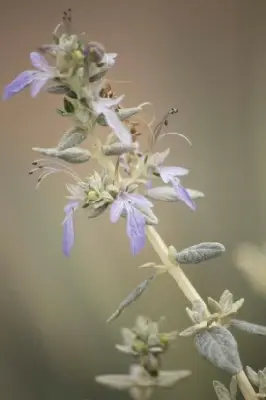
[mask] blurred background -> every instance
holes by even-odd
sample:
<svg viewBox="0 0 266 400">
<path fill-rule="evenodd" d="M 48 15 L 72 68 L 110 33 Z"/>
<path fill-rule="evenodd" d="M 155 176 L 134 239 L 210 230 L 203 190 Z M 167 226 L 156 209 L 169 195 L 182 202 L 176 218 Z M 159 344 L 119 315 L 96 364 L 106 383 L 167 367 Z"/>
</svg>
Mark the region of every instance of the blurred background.
<svg viewBox="0 0 266 400">
<path fill-rule="evenodd" d="M 1 89 L 20 72 L 30 68 L 29 53 L 39 45 L 51 42 L 51 33 L 60 20 L 63 9 L 73 8 L 74 28 L 79 32 L 86 31 L 91 39 L 103 43 L 109 52 L 118 52 L 117 66 L 109 73 L 109 79 L 133 82 L 113 85 L 117 93 L 126 93 L 126 106 L 132 106 L 147 101 L 152 101 L 159 119 L 170 107 L 179 107 L 179 114 L 171 119 L 169 129 L 187 135 L 194 144 L 190 148 L 184 140 L 171 136 L 162 143 L 161 149 L 171 145 L 169 164 L 184 165 L 192 170 L 185 182 L 188 187 L 204 191 L 206 198 L 198 201 L 198 209 L 194 214 L 182 204 L 156 204 L 156 212 L 161 221 L 157 229 L 166 242 L 180 249 L 202 241 L 221 241 L 228 250 L 223 257 L 200 266 L 187 266 L 184 270 L 202 296 L 218 298 L 224 289 L 232 291 L 236 298 L 244 297 L 246 301 L 240 318 L 266 325 L 265 298 L 251 286 L 234 264 L 234 251 L 243 241 L 259 244 L 265 241 L 266 164 L 265 147 L 266 47 L 266 0 L 155 0 L 97 0 L 55 1 L 9 0 L 2 4 L 0 17 L 1 37 Z M 149 272 L 136 269 L 141 263 L 158 260 L 149 244 L 137 258 L 131 256 L 123 220 L 116 225 L 109 224 L 108 215 L 89 221 L 81 212 L 76 221 L 76 243 L 70 259 L 66 259 L 61 252 L 61 238 L 66 176 L 55 176 L 45 182 L 39 191 L 35 191 L 35 178 L 27 175 L 35 155 L 30 149 L 35 146 L 52 147 L 70 123 L 56 114 L 55 110 L 61 103 L 59 98 L 44 93 L 33 100 L 26 91 L 0 106 L 1 142 L 0 172 L 1 182 L 0 342 L 0 396 L 8 400 L 77 400 L 107 398 L 125 399 L 129 394 L 108 390 L 94 382 L 95 375 L 127 372 L 131 360 L 114 350 L 114 345 L 120 342 L 121 326 L 132 326 L 137 315 L 144 314 L 156 319 L 165 315 L 164 330 L 184 329 L 190 324 L 184 310 L 188 303 L 169 276 L 164 276 L 154 282 L 144 296 L 111 325 L 106 325 L 105 321 L 123 299 Z M 227 384 L 229 377 L 199 358 L 190 338 L 180 338 L 164 362 L 164 369 L 192 369 L 193 375 L 167 394 L 169 399 L 215 399 L 211 380 L 218 379 Z M 256 369 L 266 366 L 265 338 L 236 332 L 242 361 Z M 76 167 L 78 172 L 87 174 L 91 166 Z M 155 400 L 166 394 L 159 392 L 154 395 Z"/>
</svg>

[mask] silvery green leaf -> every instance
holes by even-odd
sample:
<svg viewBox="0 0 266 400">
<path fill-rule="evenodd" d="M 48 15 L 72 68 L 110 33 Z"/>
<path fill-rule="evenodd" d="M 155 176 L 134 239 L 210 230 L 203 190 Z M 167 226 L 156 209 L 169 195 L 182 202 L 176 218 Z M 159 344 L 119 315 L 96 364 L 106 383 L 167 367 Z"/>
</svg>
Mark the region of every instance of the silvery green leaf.
<svg viewBox="0 0 266 400">
<path fill-rule="evenodd" d="M 230 382 L 230 388 L 229 386 L 231 398 L 232 400 L 236 400 L 237 396 L 238 386 L 237 380 L 235 376 L 233 376 Z"/>
<path fill-rule="evenodd" d="M 168 202 L 175 202 L 180 201 L 180 199 L 176 192 L 176 191 L 173 187 L 167 186 L 160 186 L 148 189 L 146 193 L 147 197 L 153 200 L 163 201 Z M 186 189 L 188 192 L 191 199 L 193 200 L 204 197 L 204 193 L 194 190 L 190 189 Z"/>
<path fill-rule="evenodd" d="M 215 380 L 214 382 L 213 380 L 213 386 L 217 396 L 219 400 L 231 400 L 231 397 L 229 392 L 227 388 L 220 382 Z"/>
<path fill-rule="evenodd" d="M 259 383 L 259 393 L 265 395 L 266 395 L 266 371 L 265 369 L 261 371 L 261 370 L 258 371 Z"/>
<path fill-rule="evenodd" d="M 88 135 L 88 131 L 83 130 L 80 128 L 74 128 L 64 134 L 61 138 L 57 146 L 58 151 L 59 150 L 64 150 L 68 148 L 71 148 L 75 146 L 79 145 L 86 139 Z"/>
<path fill-rule="evenodd" d="M 69 92 L 69 88 L 66 86 L 62 84 L 60 85 L 52 86 L 47 88 L 46 90 L 48 93 L 55 94 L 67 94 Z"/>
<path fill-rule="evenodd" d="M 64 150 L 59 150 L 56 148 L 33 148 L 32 150 L 40 153 L 44 155 L 61 159 L 67 162 L 77 164 L 87 162 L 91 157 L 91 155 L 89 151 L 81 148 L 76 147 L 72 147 Z"/>
<path fill-rule="evenodd" d="M 225 250 L 225 248 L 222 244 L 213 242 L 204 242 L 206 243 L 201 243 L 197 245 L 192 246 L 181 251 L 176 254 L 176 259 L 178 263 L 183 264 L 197 264 L 204 261 L 220 256 Z"/>
<path fill-rule="evenodd" d="M 159 375 L 157 379 L 157 385 L 161 387 L 167 388 L 172 387 L 179 381 L 188 377 L 191 375 L 191 371 L 187 370 L 177 370 L 175 371 L 160 371 Z"/>
<path fill-rule="evenodd" d="M 121 333 L 124 343 L 129 346 L 133 346 L 132 345 L 134 341 L 136 336 L 134 332 L 128 328 L 121 328 Z"/>
<path fill-rule="evenodd" d="M 257 372 L 253 370 L 250 366 L 247 366 L 246 369 L 247 375 L 251 383 L 255 386 L 259 387 L 259 377 Z"/>
<path fill-rule="evenodd" d="M 222 294 L 219 300 L 219 303 L 221 307 L 223 312 L 226 313 L 230 311 L 231 311 L 233 304 L 233 297 L 232 293 L 227 290 L 225 290 Z"/>
<path fill-rule="evenodd" d="M 96 379 L 96 382 L 111 388 L 121 390 L 127 390 L 134 385 L 134 381 L 130 375 L 122 374 L 120 375 L 104 375 L 96 376 L 95 381 Z"/>
<path fill-rule="evenodd" d="M 115 346 L 116 349 L 125 354 L 132 355 L 137 355 L 138 353 L 131 349 L 133 348 L 130 347 L 125 345 L 121 345 L 117 344 Z"/>
<path fill-rule="evenodd" d="M 185 337 L 192 336 L 196 334 L 196 333 L 200 331 L 199 330 L 197 325 L 194 325 L 186 329 L 179 333 L 180 336 Z"/>
<path fill-rule="evenodd" d="M 236 312 L 243 306 L 244 302 L 244 298 L 242 298 L 238 300 L 233 303 L 232 309 L 235 313 Z"/>
<path fill-rule="evenodd" d="M 152 280 L 155 278 L 156 274 L 154 274 L 140 283 L 120 304 L 114 313 L 108 318 L 107 323 L 108 323 L 117 318 L 118 318 L 125 308 L 129 306 L 132 302 L 136 301 L 144 292 L 148 287 Z"/>
<path fill-rule="evenodd" d="M 86 209 L 86 216 L 89 218 L 95 218 L 99 216 L 108 208 L 108 204 L 106 203 L 105 203 L 99 207 L 96 208 L 92 206 L 90 206 L 87 208 Z"/>
<path fill-rule="evenodd" d="M 135 400 L 148 400 L 151 396 L 153 392 L 153 389 L 149 387 L 148 388 L 144 388 L 135 386 L 135 387 L 130 388 L 129 391 L 130 396 Z"/>
<path fill-rule="evenodd" d="M 105 156 L 118 156 L 129 152 L 133 152 L 137 149 L 137 145 L 134 143 L 133 143 L 130 145 L 125 144 L 121 142 L 117 142 L 111 145 L 106 145 L 102 146 L 102 151 Z"/>
<path fill-rule="evenodd" d="M 201 355 L 209 361 L 215 366 L 226 371 L 231 374 L 234 375 L 238 374 L 242 369 L 242 365 L 239 356 L 237 343 L 231 333 L 227 329 L 223 327 L 216 326 L 208 329 L 210 330 L 197 333 L 195 337 L 195 344 L 197 349 Z"/>
<path fill-rule="evenodd" d="M 188 307 L 186 307 L 186 311 L 188 315 L 188 316 L 192 322 L 196 324 L 197 322 L 195 315 L 194 317 L 194 312 Z"/>
<path fill-rule="evenodd" d="M 210 297 L 207 298 L 209 299 L 207 299 L 209 307 L 214 311 L 220 313 L 222 310 L 220 305 L 217 301 Z"/>
<path fill-rule="evenodd" d="M 194 320 L 196 323 L 200 323 L 206 320 L 206 306 L 204 302 L 200 300 L 196 300 L 192 302 L 192 309 Z"/>
<path fill-rule="evenodd" d="M 241 320 L 236 319 L 232 319 L 231 321 L 231 325 L 239 329 L 248 333 L 265 336 L 266 334 L 266 327 L 264 326 L 259 325 L 251 323 Z"/>
</svg>

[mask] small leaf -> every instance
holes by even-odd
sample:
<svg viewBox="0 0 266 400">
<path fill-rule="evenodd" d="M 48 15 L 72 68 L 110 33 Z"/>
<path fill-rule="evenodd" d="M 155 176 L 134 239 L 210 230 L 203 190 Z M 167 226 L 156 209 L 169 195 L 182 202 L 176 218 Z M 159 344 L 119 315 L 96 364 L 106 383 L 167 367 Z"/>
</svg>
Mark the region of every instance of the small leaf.
<svg viewBox="0 0 266 400">
<path fill-rule="evenodd" d="M 237 343 L 231 333 L 227 329 L 223 327 L 216 326 L 211 328 L 207 331 L 197 333 L 195 337 L 195 344 L 197 349 L 201 355 L 209 361 L 215 366 L 226 371 L 231 374 L 234 375 L 238 374 L 242 369 L 242 365 L 239 356 Z"/>
<path fill-rule="evenodd" d="M 262 371 L 258 371 L 259 383 L 259 393 L 265 395 L 266 393 L 266 378 L 265 369 Z"/>
<path fill-rule="evenodd" d="M 236 312 L 243 306 L 244 302 L 244 298 L 242 298 L 238 300 L 233 303 L 232 310 L 234 310 L 234 312 Z"/>
<path fill-rule="evenodd" d="M 120 390 L 127 390 L 131 387 L 133 386 L 133 381 L 131 376 L 124 374 L 120 374 L 122 375 L 106 375 L 96 376 L 95 381 L 96 379 L 96 382 L 109 387 L 112 388 Z"/>
<path fill-rule="evenodd" d="M 196 323 L 200 323 L 206 320 L 206 306 L 204 302 L 200 300 L 194 300 L 192 304 L 192 310 L 194 319 Z"/>
<path fill-rule="evenodd" d="M 79 128 L 72 128 L 72 129 L 63 134 L 57 146 L 58 151 L 59 150 L 64 150 L 68 148 L 71 148 L 75 146 L 79 145 L 87 138 L 88 134 L 88 132 Z"/>
<path fill-rule="evenodd" d="M 213 386 L 217 396 L 219 400 L 231 400 L 231 397 L 229 392 L 227 388 L 220 382 L 215 380 L 214 382 L 213 380 Z"/>
<path fill-rule="evenodd" d="M 266 327 L 264 326 L 259 325 L 251 323 L 241 320 L 236 319 L 232 319 L 231 321 L 231 325 L 239 329 L 248 333 L 260 335 L 265 336 L 266 334 Z"/>
<path fill-rule="evenodd" d="M 120 304 L 115 312 L 108 318 L 107 323 L 108 323 L 117 318 L 122 313 L 125 308 L 129 306 L 132 302 L 136 301 L 143 293 L 148 287 L 152 280 L 155 278 L 156 274 L 154 274 L 142 282 L 124 299 Z"/>
<path fill-rule="evenodd" d="M 194 334 L 198 333 L 198 329 L 196 325 L 195 325 L 193 326 L 192 326 L 186 329 L 179 333 L 179 336 L 186 337 L 196 335 Z"/>
<path fill-rule="evenodd" d="M 209 299 L 207 299 L 209 307 L 214 311 L 220 313 L 222 310 L 220 305 L 217 301 L 210 297 L 207 298 Z"/>
<path fill-rule="evenodd" d="M 225 290 L 222 294 L 219 300 L 219 303 L 221 307 L 223 312 L 226 313 L 230 311 L 231 311 L 233 304 L 233 297 L 232 293 L 227 290 Z"/>
<path fill-rule="evenodd" d="M 191 375 L 191 371 L 187 370 L 179 370 L 175 371 L 160 371 L 158 378 L 157 377 L 158 386 L 163 387 L 173 387 L 177 382 L 190 376 Z"/>
<path fill-rule="evenodd" d="M 176 254 L 176 260 L 181 264 L 197 264 L 204 261 L 220 256 L 225 250 L 225 248 L 222 244 L 218 243 L 211 242 L 207 242 L 205 243 L 201 243 L 197 245 L 192 246 L 181 251 Z"/>
<path fill-rule="evenodd" d="M 52 86 L 46 89 L 48 90 L 45 90 L 49 93 L 54 94 L 67 94 L 69 90 L 69 88 L 67 86 L 63 85 L 55 85 L 57 86 Z"/>
<path fill-rule="evenodd" d="M 70 148 L 63 150 L 59 150 L 56 148 L 33 148 L 32 150 L 40 153 L 47 156 L 58 158 L 70 163 L 77 164 L 86 162 L 91 158 L 91 154 L 88 150 L 77 147 L 72 147 L 74 148 Z"/>
<path fill-rule="evenodd" d="M 232 400 L 236 400 L 237 396 L 238 385 L 237 380 L 235 376 L 233 376 L 230 383 L 230 392 L 231 398 Z"/>
<path fill-rule="evenodd" d="M 255 386 L 259 387 L 259 377 L 256 371 L 255 371 L 249 366 L 247 366 L 246 369 L 247 375 L 251 383 Z"/>
<path fill-rule="evenodd" d="M 73 114 L 75 109 L 72 103 L 65 97 L 64 98 L 64 109 L 67 114 Z"/>
</svg>

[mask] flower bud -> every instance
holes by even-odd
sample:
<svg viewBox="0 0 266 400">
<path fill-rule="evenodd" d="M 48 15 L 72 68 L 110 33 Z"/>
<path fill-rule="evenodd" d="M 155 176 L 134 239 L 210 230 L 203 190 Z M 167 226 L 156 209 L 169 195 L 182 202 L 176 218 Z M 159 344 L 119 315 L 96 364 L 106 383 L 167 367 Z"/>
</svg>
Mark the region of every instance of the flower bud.
<svg viewBox="0 0 266 400">
<path fill-rule="evenodd" d="M 133 142 L 132 145 L 123 144 L 122 142 L 118 142 L 111 145 L 106 145 L 102 146 L 102 151 L 105 156 L 119 156 L 125 153 L 134 152 L 137 148 L 137 144 L 136 146 Z"/>
<path fill-rule="evenodd" d="M 59 150 L 56 148 L 33 148 L 32 150 L 40 153 L 47 156 L 54 157 L 61 159 L 67 162 L 76 164 L 83 163 L 89 160 L 91 156 L 90 152 L 87 150 L 80 148 L 76 147 L 72 147 L 64 150 Z"/>
</svg>

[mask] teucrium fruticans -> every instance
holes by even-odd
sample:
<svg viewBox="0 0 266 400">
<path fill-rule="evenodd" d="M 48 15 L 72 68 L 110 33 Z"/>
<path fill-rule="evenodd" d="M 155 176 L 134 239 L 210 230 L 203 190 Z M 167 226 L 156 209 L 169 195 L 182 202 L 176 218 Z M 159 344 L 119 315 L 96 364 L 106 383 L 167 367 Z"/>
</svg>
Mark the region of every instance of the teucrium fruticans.
<svg viewBox="0 0 266 400">
<path fill-rule="evenodd" d="M 68 201 L 64 209 L 63 230 L 63 251 L 66 256 L 70 256 L 74 242 L 74 213 L 81 212 L 89 219 L 88 224 L 105 212 L 109 212 L 110 222 L 115 223 L 121 218 L 126 219 L 126 230 L 132 254 L 137 254 L 145 247 L 147 238 L 160 258 L 160 263 L 150 262 L 140 267 L 154 267 L 155 273 L 144 280 L 128 294 L 108 320 L 113 321 L 148 289 L 156 276 L 166 273 L 172 276 L 193 307 L 185 309 L 193 325 L 178 334 L 182 336 L 194 336 L 194 341 L 199 353 L 217 367 L 221 368 L 233 375 L 229 390 L 218 381 L 213 382 L 219 400 L 236 400 L 237 384 L 246 400 L 255 400 L 256 394 L 243 371 L 236 340 L 228 329 L 235 328 L 260 335 L 266 335 L 266 328 L 234 318 L 243 303 L 243 299 L 234 302 L 232 294 L 226 289 L 218 301 L 208 297 L 208 304 L 212 313 L 185 275 L 179 264 L 199 264 L 222 255 L 226 248 L 220 242 L 203 242 L 178 251 L 172 246 L 167 247 L 154 227 L 160 222 L 154 210 L 153 201 L 182 202 L 191 210 L 196 210 L 195 200 L 205 197 L 201 191 L 187 188 L 181 183 L 190 170 L 182 166 L 170 166 L 165 164 L 171 148 L 160 151 L 154 148 L 168 135 L 175 134 L 191 143 L 184 135 L 168 131 L 170 120 L 178 111 L 175 107 L 168 110 L 154 126 L 147 123 L 150 133 L 145 147 L 141 141 L 142 121 L 137 116 L 148 103 L 127 107 L 121 106 L 125 99 L 124 95 L 117 96 L 105 79 L 107 73 L 117 62 L 117 54 L 108 52 L 101 44 L 72 33 L 71 22 L 72 18 L 70 9 L 63 13 L 62 21 L 53 32 L 53 43 L 39 46 L 39 51 L 30 53 L 33 69 L 22 72 L 4 89 L 3 99 L 7 100 L 28 87 L 33 98 L 41 91 L 63 97 L 63 104 L 57 113 L 71 122 L 71 127 L 50 148 L 44 144 L 32 149 L 45 157 L 34 160 L 30 175 L 40 172 L 37 188 L 46 177 L 59 172 L 65 173 L 72 181 L 66 183 Z M 119 351 L 131 356 L 134 362 L 128 375 L 105 375 L 96 377 L 97 382 L 120 390 L 127 390 L 135 400 L 147 400 L 156 387 L 166 388 L 174 386 L 179 380 L 190 376 L 190 370 L 165 371 L 160 368 L 163 354 L 171 348 L 170 342 L 176 339 L 178 332 L 160 333 L 158 324 L 147 318 L 139 317 L 134 328 L 122 328 L 123 344 L 116 346 Z M 248 366 L 247 373 L 252 383 L 259 388 L 258 396 L 265 396 L 266 379 L 264 370 L 257 373 Z M 92 160 L 98 161 L 99 171 L 90 170 L 86 177 L 81 177 L 69 166 Z M 96 131 L 100 125 L 107 131 L 104 140 L 100 141 Z M 92 143 L 89 150 L 81 147 L 89 136 Z M 46 54 L 52 59 L 51 66 L 46 59 Z"/>
</svg>

